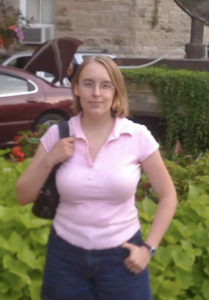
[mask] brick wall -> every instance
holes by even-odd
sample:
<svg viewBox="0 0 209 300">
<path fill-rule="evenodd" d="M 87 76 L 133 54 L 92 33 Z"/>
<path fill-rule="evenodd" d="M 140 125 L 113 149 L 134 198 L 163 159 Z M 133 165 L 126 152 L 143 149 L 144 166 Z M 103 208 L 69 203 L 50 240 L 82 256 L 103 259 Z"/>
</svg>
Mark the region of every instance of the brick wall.
<svg viewBox="0 0 209 300">
<path fill-rule="evenodd" d="M 85 0 L 56 0 L 56 37 L 60 37 L 64 35 L 70 35 L 84 41 L 83 49 L 107 49 L 118 54 L 124 54 L 127 56 L 150 57 L 157 57 L 164 54 L 173 49 L 178 48 L 184 48 L 184 45 L 190 41 L 190 33 L 191 21 L 190 17 L 183 12 L 172 0 L 160 0 L 159 9 L 159 22 L 153 29 L 152 24 L 154 9 L 154 0 L 93 0 L 89 1 Z M 205 26 L 204 43 L 208 45 L 209 39 L 209 28 Z"/>
</svg>

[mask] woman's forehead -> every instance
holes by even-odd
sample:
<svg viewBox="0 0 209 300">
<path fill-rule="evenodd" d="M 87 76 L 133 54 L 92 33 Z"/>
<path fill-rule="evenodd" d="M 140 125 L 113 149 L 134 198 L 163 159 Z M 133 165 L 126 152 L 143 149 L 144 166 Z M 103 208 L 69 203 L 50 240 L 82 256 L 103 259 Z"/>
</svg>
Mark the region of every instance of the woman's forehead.
<svg viewBox="0 0 209 300">
<path fill-rule="evenodd" d="M 86 79 L 86 78 L 96 80 L 98 79 L 111 81 L 110 75 L 109 74 L 105 66 L 100 63 L 93 61 L 95 62 L 91 62 L 85 66 L 80 75 L 80 79 Z"/>
</svg>

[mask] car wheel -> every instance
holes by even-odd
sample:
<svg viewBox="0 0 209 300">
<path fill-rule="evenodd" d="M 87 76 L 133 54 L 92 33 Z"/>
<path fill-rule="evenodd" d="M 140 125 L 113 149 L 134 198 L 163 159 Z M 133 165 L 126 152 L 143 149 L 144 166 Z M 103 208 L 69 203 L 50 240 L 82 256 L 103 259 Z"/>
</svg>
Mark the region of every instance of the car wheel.
<svg viewBox="0 0 209 300">
<path fill-rule="evenodd" d="M 38 129 L 38 126 L 43 125 L 45 125 L 50 126 L 56 122 L 61 121 L 61 122 L 66 120 L 65 118 L 57 114 L 53 113 L 48 113 L 50 114 L 46 114 L 40 117 L 35 124 L 35 131 L 39 130 Z"/>
</svg>

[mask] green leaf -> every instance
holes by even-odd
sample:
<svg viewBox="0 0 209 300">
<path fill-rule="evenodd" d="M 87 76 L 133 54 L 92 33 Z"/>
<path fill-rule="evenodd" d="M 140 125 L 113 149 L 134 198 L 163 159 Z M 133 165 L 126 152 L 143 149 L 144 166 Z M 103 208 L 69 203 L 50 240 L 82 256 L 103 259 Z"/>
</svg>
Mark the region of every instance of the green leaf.
<svg viewBox="0 0 209 300">
<path fill-rule="evenodd" d="M 35 254 L 29 249 L 25 248 L 20 252 L 19 252 L 17 256 L 20 260 L 21 261 L 28 265 L 30 267 L 34 269 L 42 269 L 42 264 L 41 266 L 39 260 L 37 260 Z"/>
<path fill-rule="evenodd" d="M 28 138 L 28 142 L 32 144 L 36 144 L 36 145 L 40 143 L 40 138 Z"/>
<path fill-rule="evenodd" d="M 195 281 L 194 280 L 193 276 L 191 272 L 188 272 L 178 268 L 175 268 L 175 277 L 178 282 L 179 280 L 179 284 L 180 284 L 182 289 L 184 290 L 188 289 L 192 286 L 193 286 Z"/>
<path fill-rule="evenodd" d="M 5 249 L 6 249 L 12 252 L 16 252 L 22 249 L 23 246 L 24 248 L 24 241 L 20 235 L 15 231 L 13 231 L 10 237 L 7 241 L 5 241 L 3 245 Z"/>
<path fill-rule="evenodd" d="M 12 258 L 11 256 L 7 255 L 3 257 L 3 265 L 5 269 L 9 269 L 10 273 L 12 273 L 20 277 L 25 281 L 25 280 L 28 281 L 29 279 L 28 274 L 27 276 L 27 271 L 28 269 L 26 265 L 20 261 L 18 261 Z"/>
<path fill-rule="evenodd" d="M 38 243 L 43 244 L 41 245 L 46 245 L 48 242 L 49 235 L 50 231 L 50 227 L 48 225 L 47 227 L 40 229 L 34 230 L 36 231 L 31 232 L 31 238 Z"/>
<path fill-rule="evenodd" d="M 159 294 L 159 298 L 163 300 L 169 299 L 173 299 L 174 298 L 178 295 L 180 290 L 180 286 L 178 282 L 169 280 L 163 280 L 165 281 L 161 282 L 159 289 L 160 293 Z"/>
<path fill-rule="evenodd" d="M 197 226 L 196 231 L 190 240 L 193 244 L 200 248 L 204 248 L 209 246 L 209 236 L 208 229 L 205 229 L 199 226 Z"/>
<path fill-rule="evenodd" d="M 189 230 L 191 229 L 187 227 L 189 226 L 186 226 L 181 222 L 178 220 L 173 220 L 173 222 L 172 222 L 182 236 L 182 237 L 187 238 L 190 236 L 194 235 L 193 234 L 192 230 Z"/>
<path fill-rule="evenodd" d="M 18 276 L 14 274 L 4 271 L 2 274 L 2 278 L 9 284 L 10 288 L 14 290 L 14 291 L 18 291 L 22 290 L 24 286 L 28 283 L 29 285 L 30 281 L 29 282 L 27 278 L 24 279 L 24 280 Z"/>
<path fill-rule="evenodd" d="M 30 229 L 34 228 L 38 228 L 42 226 L 48 225 L 52 222 L 51 221 L 43 219 L 35 218 L 31 218 L 31 215 L 27 214 L 23 214 L 25 215 L 20 215 L 20 219 L 23 224 L 24 224 L 25 228 Z"/>
<path fill-rule="evenodd" d="M 188 198 L 190 201 L 196 201 L 198 198 L 203 192 L 201 188 L 191 185 L 190 184 Z"/>
<path fill-rule="evenodd" d="M 204 300 L 200 295 L 196 295 L 193 299 L 194 300 Z"/>
<path fill-rule="evenodd" d="M 205 256 L 204 260 L 205 268 L 204 266 L 204 271 L 209 277 L 209 259 L 207 254 L 207 259 Z"/>
<path fill-rule="evenodd" d="M 166 268 L 170 263 L 173 260 L 172 257 L 170 250 L 169 252 L 167 248 L 160 246 L 157 250 L 157 252 L 155 258 L 158 262 L 159 262 Z"/>
<path fill-rule="evenodd" d="M 206 279 L 204 280 L 202 285 L 201 290 L 206 300 L 209 300 L 209 283 L 208 285 L 209 281 L 209 276 L 206 281 Z"/>
<path fill-rule="evenodd" d="M 17 208 L 8 208 L 1 206 L 0 207 L 0 220 L 5 222 L 15 218 L 15 217 L 17 213 Z"/>
<path fill-rule="evenodd" d="M 184 250 L 180 249 L 176 250 L 173 250 L 171 253 L 174 260 L 176 266 L 181 269 L 186 271 L 190 272 L 192 271 L 192 267 L 194 263 L 195 259 L 195 256 L 193 255 L 188 255 Z"/>
<path fill-rule="evenodd" d="M 31 298 L 31 300 L 42 300 L 40 296 L 41 294 L 41 290 L 42 282 L 40 281 L 33 281 L 29 287 Z"/>
<path fill-rule="evenodd" d="M 13 264 L 13 259 L 10 255 L 6 255 L 3 257 L 3 261 L 1 262 L 3 262 L 3 266 L 4 268 L 8 268 L 9 269 Z"/>
<path fill-rule="evenodd" d="M 190 255 L 199 256 L 201 256 L 203 252 L 201 249 L 197 248 L 193 248 L 193 247 L 192 243 L 187 240 L 185 240 L 181 242 L 182 248 L 183 249 Z"/>
<path fill-rule="evenodd" d="M 0 291 L 1 293 L 5 293 L 8 292 L 8 291 L 10 288 L 9 284 L 3 281 L 4 282 L 0 282 Z"/>
<path fill-rule="evenodd" d="M 149 219 L 151 222 L 155 214 L 157 207 L 157 205 L 150 200 L 150 199 L 146 197 L 141 203 L 140 208 L 139 214 L 141 215 L 141 212 L 144 212 L 148 217 L 149 215 Z"/>
<path fill-rule="evenodd" d="M 11 149 L 8 148 L 3 150 L 1 148 L 0 150 L 0 156 L 3 156 L 11 152 Z"/>
</svg>

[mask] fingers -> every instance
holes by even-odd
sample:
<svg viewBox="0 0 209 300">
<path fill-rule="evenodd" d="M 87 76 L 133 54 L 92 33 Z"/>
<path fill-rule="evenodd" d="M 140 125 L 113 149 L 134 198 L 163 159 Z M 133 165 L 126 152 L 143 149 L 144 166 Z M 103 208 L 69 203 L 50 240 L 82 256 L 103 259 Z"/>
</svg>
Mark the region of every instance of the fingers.
<svg viewBox="0 0 209 300">
<path fill-rule="evenodd" d="M 132 272 L 136 274 L 138 274 L 142 272 L 146 267 L 150 260 L 150 256 L 148 252 L 146 251 L 144 251 L 143 247 L 137 246 L 133 244 L 129 243 L 124 243 L 122 247 L 130 251 L 130 253 L 129 257 L 125 259 L 124 263 L 127 268 L 128 269 Z"/>
<path fill-rule="evenodd" d="M 74 149 L 74 139 L 73 137 L 69 137 L 69 138 L 62 139 L 60 142 L 60 143 L 64 149 Z"/>
<path fill-rule="evenodd" d="M 60 141 L 63 143 L 70 143 L 74 144 L 74 137 L 67 137 L 69 138 L 65 138 Z"/>
<path fill-rule="evenodd" d="M 138 274 L 143 271 L 143 267 L 139 264 L 140 263 L 134 260 L 129 257 L 129 258 L 126 259 L 124 263 L 127 268 L 128 269 L 132 272 L 136 274 Z"/>
<path fill-rule="evenodd" d="M 131 251 L 134 250 L 134 249 L 136 246 L 130 243 L 124 243 L 122 247 Z"/>
</svg>

